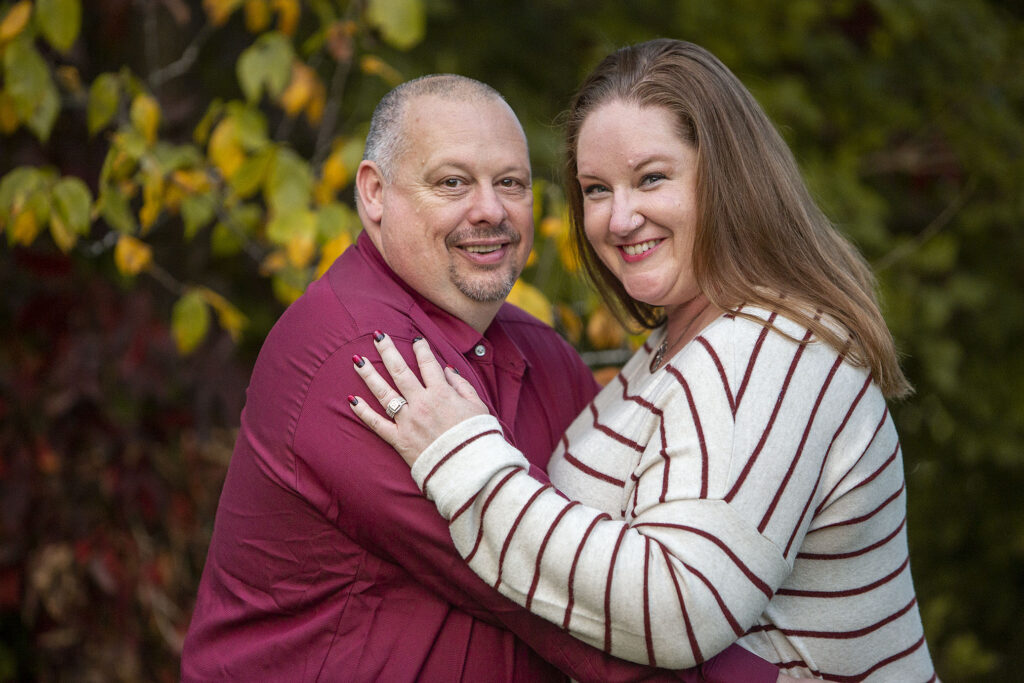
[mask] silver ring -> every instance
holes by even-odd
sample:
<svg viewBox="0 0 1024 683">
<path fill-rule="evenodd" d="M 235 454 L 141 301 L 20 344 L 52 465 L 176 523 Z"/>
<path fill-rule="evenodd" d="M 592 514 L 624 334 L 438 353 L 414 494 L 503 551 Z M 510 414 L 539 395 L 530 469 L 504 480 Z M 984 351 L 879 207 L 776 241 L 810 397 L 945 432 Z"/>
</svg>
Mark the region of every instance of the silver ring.
<svg viewBox="0 0 1024 683">
<path fill-rule="evenodd" d="M 395 416 L 403 406 L 407 404 L 407 401 L 401 397 L 397 397 L 388 402 L 386 409 L 386 413 L 389 418 L 394 419 Z"/>
</svg>

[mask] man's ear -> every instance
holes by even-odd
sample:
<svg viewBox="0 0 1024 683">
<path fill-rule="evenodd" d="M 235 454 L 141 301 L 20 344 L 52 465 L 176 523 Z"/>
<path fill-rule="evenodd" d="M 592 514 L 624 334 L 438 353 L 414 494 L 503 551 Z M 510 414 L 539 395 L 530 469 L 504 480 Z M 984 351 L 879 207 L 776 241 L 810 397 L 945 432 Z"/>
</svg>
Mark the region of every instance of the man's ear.
<svg viewBox="0 0 1024 683">
<path fill-rule="evenodd" d="M 382 197 L 385 180 L 379 167 L 374 161 L 364 160 L 358 165 L 355 182 L 364 218 L 365 227 L 370 228 L 374 233 L 379 231 L 383 213 L 383 201 Z"/>
</svg>

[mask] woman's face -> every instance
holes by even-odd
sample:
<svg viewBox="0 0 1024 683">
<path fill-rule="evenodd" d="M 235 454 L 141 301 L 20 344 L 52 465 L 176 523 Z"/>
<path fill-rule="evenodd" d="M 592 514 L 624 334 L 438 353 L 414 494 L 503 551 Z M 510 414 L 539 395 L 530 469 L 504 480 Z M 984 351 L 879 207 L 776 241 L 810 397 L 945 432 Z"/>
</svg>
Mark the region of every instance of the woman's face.
<svg viewBox="0 0 1024 683">
<path fill-rule="evenodd" d="M 582 191 L 585 233 L 601 260 L 620 281 L 631 297 L 645 303 L 669 308 L 689 301 L 699 293 L 693 273 L 692 258 L 697 215 L 696 194 L 697 150 L 679 136 L 674 115 L 668 109 L 658 106 L 642 106 L 614 99 L 599 106 L 585 118 L 578 136 L 577 159 L 578 181 Z"/>
</svg>

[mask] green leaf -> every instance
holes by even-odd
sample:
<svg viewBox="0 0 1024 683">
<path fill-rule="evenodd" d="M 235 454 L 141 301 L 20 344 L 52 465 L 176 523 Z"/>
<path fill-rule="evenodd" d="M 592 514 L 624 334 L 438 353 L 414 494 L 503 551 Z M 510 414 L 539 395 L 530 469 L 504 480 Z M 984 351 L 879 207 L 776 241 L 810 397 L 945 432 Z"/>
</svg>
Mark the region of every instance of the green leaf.
<svg viewBox="0 0 1024 683">
<path fill-rule="evenodd" d="M 74 43 L 79 33 L 81 26 L 82 10 L 80 0 L 37 0 L 35 6 L 37 24 L 42 34 L 51 45 L 60 52 L 66 52 Z"/>
<path fill-rule="evenodd" d="M 90 209 L 92 202 L 91 192 L 83 181 L 74 177 L 65 177 L 58 181 L 53 189 L 53 212 L 50 220 L 56 218 L 70 230 L 73 235 L 84 235 L 88 233 L 90 225 Z"/>
<path fill-rule="evenodd" d="M 272 31 L 263 35 L 252 45 L 243 51 L 237 62 L 236 71 L 240 86 L 247 100 L 252 103 L 258 102 L 264 91 L 271 97 L 276 97 L 282 92 L 290 77 L 292 62 L 294 58 L 294 49 L 289 39 L 280 32 Z"/>
<path fill-rule="evenodd" d="M 239 204 L 232 208 L 226 220 L 219 222 L 215 225 L 211 235 L 211 252 L 218 256 L 230 256 L 237 253 L 242 249 L 246 237 L 255 234 L 264 213 L 258 206 L 251 204 Z"/>
<path fill-rule="evenodd" d="M 422 0 L 369 0 L 366 12 L 366 17 L 369 23 L 378 28 L 384 40 L 398 49 L 407 50 L 421 41 L 425 33 L 425 12 Z"/>
<path fill-rule="evenodd" d="M 4 51 L 4 77 L 7 91 L 12 100 L 19 119 L 43 142 L 47 141 L 60 109 L 60 98 L 45 61 L 28 39 L 18 39 L 7 45 Z"/>
<path fill-rule="evenodd" d="M 307 208 L 310 202 L 313 184 L 313 176 L 309 164 L 293 150 L 286 148 L 280 148 L 277 153 L 268 177 L 265 190 L 267 203 L 273 212 L 282 213 Z"/>
<path fill-rule="evenodd" d="M 88 131 L 90 136 L 107 126 L 116 113 L 120 95 L 120 82 L 117 75 L 110 73 L 103 73 L 96 78 L 90 87 L 86 114 Z"/>
<path fill-rule="evenodd" d="M 98 202 L 100 214 L 107 223 L 113 228 L 124 234 L 132 234 L 137 231 L 137 223 L 127 198 L 113 186 L 106 186 L 101 190 Z"/>
<path fill-rule="evenodd" d="M 293 239 L 314 236 L 317 228 L 317 220 L 313 212 L 306 210 L 295 210 L 276 215 L 267 225 L 267 238 L 277 245 L 284 245 Z"/>
<path fill-rule="evenodd" d="M 211 194 L 190 195 L 183 199 L 181 205 L 181 214 L 184 225 L 184 235 L 186 240 L 191 240 L 197 232 L 212 221 L 216 214 Z"/>
<path fill-rule="evenodd" d="M 360 223 L 357 215 L 348 205 L 335 202 L 322 206 L 317 213 L 317 232 L 321 242 L 325 242 L 345 232 L 351 236 L 357 234 Z"/>
<path fill-rule="evenodd" d="M 191 290 L 182 296 L 175 304 L 172 311 L 172 333 L 179 351 L 183 354 L 187 354 L 193 351 L 202 341 L 208 333 L 211 318 L 208 306 L 201 293 L 196 290 Z"/>
<path fill-rule="evenodd" d="M 276 149 L 269 148 L 246 159 L 228 181 L 231 188 L 240 198 L 248 198 L 260 188 L 264 181 L 276 155 Z"/>
<path fill-rule="evenodd" d="M 20 211 L 31 193 L 47 181 L 46 172 L 34 167 L 21 166 L 14 169 L 7 173 L 0 182 L 0 229 L 2 229 L 11 215 Z"/>
</svg>

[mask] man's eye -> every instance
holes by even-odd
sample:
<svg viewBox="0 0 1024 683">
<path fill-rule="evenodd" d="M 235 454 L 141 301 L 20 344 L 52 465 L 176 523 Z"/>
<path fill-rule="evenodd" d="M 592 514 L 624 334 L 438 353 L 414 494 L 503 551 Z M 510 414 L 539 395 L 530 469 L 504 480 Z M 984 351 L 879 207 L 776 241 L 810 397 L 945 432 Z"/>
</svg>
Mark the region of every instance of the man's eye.
<svg viewBox="0 0 1024 683">
<path fill-rule="evenodd" d="M 511 188 L 520 186 L 522 183 L 518 180 L 514 178 L 505 178 L 500 181 L 500 184 L 502 187 Z"/>
<path fill-rule="evenodd" d="M 458 178 L 450 177 L 452 178 L 445 178 L 442 182 L 442 186 L 449 188 L 457 188 L 462 184 L 462 180 Z"/>
</svg>

